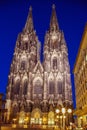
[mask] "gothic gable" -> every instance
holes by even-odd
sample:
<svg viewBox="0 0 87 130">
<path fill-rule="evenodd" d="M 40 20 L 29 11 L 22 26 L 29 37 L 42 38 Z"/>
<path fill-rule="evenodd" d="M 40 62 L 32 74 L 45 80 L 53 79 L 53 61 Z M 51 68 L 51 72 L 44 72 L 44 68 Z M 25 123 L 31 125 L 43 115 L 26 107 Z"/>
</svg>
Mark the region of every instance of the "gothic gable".
<svg viewBox="0 0 87 130">
<path fill-rule="evenodd" d="M 44 70 L 43 69 L 43 67 L 40 61 L 38 61 L 35 67 L 33 72 L 35 73 L 40 72 L 41 74 Z"/>
</svg>

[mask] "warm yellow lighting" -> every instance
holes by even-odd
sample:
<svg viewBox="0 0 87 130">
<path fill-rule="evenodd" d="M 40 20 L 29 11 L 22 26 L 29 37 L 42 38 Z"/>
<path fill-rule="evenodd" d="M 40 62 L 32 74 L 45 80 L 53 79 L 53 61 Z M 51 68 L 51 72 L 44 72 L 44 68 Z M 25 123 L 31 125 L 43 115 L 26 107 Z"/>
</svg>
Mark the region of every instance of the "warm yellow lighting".
<svg viewBox="0 0 87 130">
<path fill-rule="evenodd" d="M 46 122 L 47 120 L 47 118 L 45 117 L 43 117 L 43 122 Z"/>
<path fill-rule="evenodd" d="M 16 124 L 12 124 L 12 128 L 16 128 Z"/>
<path fill-rule="evenodd" d="M 15 118 L 13 118 L 13 121 L 14 125 L 17 119 Z"/>
<path fill-rule="evenodd" d="M 81 115 L 80 119 L 84 118 L 82 117 Z"/>
<path fill-rule="evenodd" d="M 24 125 L 24 128 L 28 128 L 28 126 L 26 125 Z"/>
<path fill-rule="evenodd" d="M 61 111 L 58 109 L 56 109 L 56 113 L 59 113 Z"/>
<path fill-rule="evenodd" d="M 68 113 L 72 113 L 72 109 L 68 109 L 67 111 Z"/>
<path fill-rule="evenodd" d="M 71 125 L 74 123 L 70 122 L 70 126 Z"/>
<path fill-rule="evenodd" d="M 66 117 L 67 116 L 64 116 L 64 120 Z"/>
<path fill-rule="evenodd" d="M 65 114 L 66 113 L 66 109 L 64 108 L 62 108 L 62 113 Z"/>
<path fill-rule="evenodd" d="M 16 121 L 16 118 L 13 118 L 13 121 Z"/>
<path fill-rule="evenodd" d="M 22 120 L 21 118 L 19 121 L 19 124 L 23 124 L 24 122 L 23 118 Z"/>
<path fill-rule="evenodd" d="M 28 120 L 28 118 L 25 118 L 24 121 L 27 122 Z"/>
<path fill-rule="evenodd" d="M 62 116 L 60 116 L 60 119 L 62 119 Z"/>
<path fill-rule="evenodd" d="M 58 118 L 59 118 L 58 114 L 57 117 Z"/>
</svg>

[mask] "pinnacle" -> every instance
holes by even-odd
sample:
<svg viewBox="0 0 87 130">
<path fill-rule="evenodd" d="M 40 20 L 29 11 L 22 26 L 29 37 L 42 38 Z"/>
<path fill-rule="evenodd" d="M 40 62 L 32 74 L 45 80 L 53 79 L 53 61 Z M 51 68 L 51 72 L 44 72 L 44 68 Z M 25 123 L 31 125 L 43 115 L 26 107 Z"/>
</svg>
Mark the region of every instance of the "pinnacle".
<svg viewBox="0 0 87 130">
<path fill-rule="evenodd" d="M 29 11 L 32 11 L 32 6 L 30 6 Z"/>
<path fill-rule="evenodd" d="M 55 4 L 53 4 L 52 7 L 52 9 L 55 9 Z"/>
<path fill-rule="evenodd" d="M 30 5 L 29 12 L 25 26 L 25 28 L 24 29 L 28 32 L 32 32 L 34 28 L 33 23 L 32 11 L 32 7 Z"/>
<path fill-rule="evenodd" d="M 57 19 L 55 7 L 55 4 L 53 4 L 52 7 L 52 11 L 50 23 L 50 29 L 53 30 L 58 30 L 59 28 Z"/>
</svg>

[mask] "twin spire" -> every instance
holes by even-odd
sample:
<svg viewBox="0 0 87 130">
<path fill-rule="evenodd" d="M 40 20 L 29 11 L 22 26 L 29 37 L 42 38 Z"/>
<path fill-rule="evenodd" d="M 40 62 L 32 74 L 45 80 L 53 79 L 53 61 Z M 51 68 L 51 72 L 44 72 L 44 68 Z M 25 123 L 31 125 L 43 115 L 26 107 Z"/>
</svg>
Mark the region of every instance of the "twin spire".
<svg viewBox="0 0 87 130">
<path fill-rule="evenodd" d="M 50 22 L 50 29 L 51 31 L 58 30 L 59 29 L 58 24 L 57 17 L 55 9 L 55 5 L 53 3 L 52 8 L 52 12 Z"/>
<path fill-rule="evenodd" d="M 29 12 L 25 26 L 24 30 L 28 32 L 32 32 L 34 30 L 33 21 L 32 11 L 32 7 L 30 5 Z"/>
<path fill-rule="evenodd" d="M 53 3 L 52 8 L 52 13 L 50 21 L 50 31 L 58 30 L 59 28 L 57 18 L 55 9 L 55 5 Z M 34 29 L 33 20 L 32 11 L 32 7 L 30 5 L 29 12 L 25 26 L 24 30 L 27 32 L 32 32 Z"/>
</svg>

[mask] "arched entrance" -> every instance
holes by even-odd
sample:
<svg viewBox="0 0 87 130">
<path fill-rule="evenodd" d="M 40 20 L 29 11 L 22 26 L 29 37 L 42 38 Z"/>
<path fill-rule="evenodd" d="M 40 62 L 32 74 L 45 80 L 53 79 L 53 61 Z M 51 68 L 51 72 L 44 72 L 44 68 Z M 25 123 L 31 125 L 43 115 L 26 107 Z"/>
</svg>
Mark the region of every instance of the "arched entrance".
<svg viewBox="0 0 87 130">
<path fill-rule="evenodd" d="M 25 120 L 25 112 L 23 111 L 22 110 L 19 114 L 19 124 L 21 124 L 25 123 L 24 118 Z"/>
<path fill-rule="evenodd" d="M 33 124 L 42 124 L 42 114 L 40 110 L 41 109 L 36 108 L 32 111 L 31 115 L 31 119 L 30 123 Z"/>
<path fill-rule="evenodd" d="M 54 116 L 54 112 L 50 111 L 48 114 L 48 125 L 54 125 L 55 121 L 54 118 L 55 120 Z"/>
</svg>

